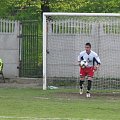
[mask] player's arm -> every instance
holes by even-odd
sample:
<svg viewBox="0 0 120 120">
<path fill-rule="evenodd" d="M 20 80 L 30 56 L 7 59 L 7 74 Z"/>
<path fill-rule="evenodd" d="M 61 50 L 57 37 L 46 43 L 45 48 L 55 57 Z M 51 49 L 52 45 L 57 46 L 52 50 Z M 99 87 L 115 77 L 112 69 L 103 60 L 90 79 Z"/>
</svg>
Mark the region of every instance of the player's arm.
<svg viewBox="0 0 120 120">
<path fill-rule="evenodd" d="M 81 58 L 80 60 L 80 54 L 78 57 L 78 63 L 80 67 Z"/>
<path fill-rule="evenodd" d="M 101 63 L 101 61 L 98 55 L 96 54 L 94 58 L 94 61 L 98 64 L 94 66 L 95 71 L 96 70 L 100 67 Z"/>
<path fill-rule="evenodd" d="M 83 59 L 83 56 L 81 52 L 78 57 L 78 63 L 80 67 L 80 62 L 85 59 Z"/>
</svg>

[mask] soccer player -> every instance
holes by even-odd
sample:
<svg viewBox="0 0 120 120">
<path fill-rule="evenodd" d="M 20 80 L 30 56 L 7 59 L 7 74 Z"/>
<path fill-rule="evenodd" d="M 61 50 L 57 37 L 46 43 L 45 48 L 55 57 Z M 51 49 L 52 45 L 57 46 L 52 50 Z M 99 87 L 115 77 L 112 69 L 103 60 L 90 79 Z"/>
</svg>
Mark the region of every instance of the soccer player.
<svg viewBox="0 0 120 120">
<path fill-rule="evenodd" d="M 85 46 L 85 50 L 81 52 L 80 53 L 78 57 L 79 66 L 81 64 L 79 63 L 83 60 L 85 60 L 89 63 L 88 64 L 85 68 L 83 68 L 80 66 L 80 94 L 83 94 L 83 86 L 86 75 L 88 77 L 88 81 L 87 90 L 86 97 L 90 97 L 90 92 L 92 83 L 92 79 L 94 75 L 94 73 L 99 67 L 101 63 L 99 56 L 95 52 L 91 50 L 91 45 L 90 43 L 86 43 Z"/>
</svg>

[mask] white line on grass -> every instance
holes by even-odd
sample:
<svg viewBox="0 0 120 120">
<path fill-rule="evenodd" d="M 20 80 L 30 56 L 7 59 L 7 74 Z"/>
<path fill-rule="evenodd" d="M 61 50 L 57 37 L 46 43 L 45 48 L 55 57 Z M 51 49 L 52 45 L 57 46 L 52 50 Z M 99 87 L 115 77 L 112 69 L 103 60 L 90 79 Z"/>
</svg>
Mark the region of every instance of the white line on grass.
<svg viewBox="0 0 120 120">
<path fill-rule="evenodd" d="M 45 100 L 43 99 L 47 100 L 50 98 L 42 97 L 35 97 L 34 98 L 38 99 L 42 99 Z"/>
<path fill-rule="evenodd" d="M 5 119 L 13 119 L 11 120 L 16 119 L 29 120 L 101 120 L 99 119 L 88 119 L 84 118 L 86 119 L 82 118 L 84 119 L 76 118 L 44 118 L 30 117 L 24 117 L 10 116 L 0 116 L 0 118 Z"/>
<path fill-rule="evenodd" d="M 70 118 L 44 118 L 30 117 L 23 117 L 9 116 L 0 116 L 0 118 L 5 119 L 22 119 L 35 120 L 73 120 Z"/>
</svg>

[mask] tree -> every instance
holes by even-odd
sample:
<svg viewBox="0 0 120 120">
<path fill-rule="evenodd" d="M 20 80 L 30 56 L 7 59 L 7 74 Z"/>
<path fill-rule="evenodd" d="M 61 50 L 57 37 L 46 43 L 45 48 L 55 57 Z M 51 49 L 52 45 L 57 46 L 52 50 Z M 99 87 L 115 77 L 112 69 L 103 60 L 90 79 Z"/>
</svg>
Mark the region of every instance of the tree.
<svg viewBox="0 0 120 120">
<path fill-rule="evenodd" d="M 120 1 L 118 0 L 49 0 L 51 1 L 50 4 L 51 2 L 50 6 L 52 11 L 54 11 L 59 12 L 57 11 L 66 12 L 85 12 L 89 13 L 87 12 L 92 13 L 90 12 L 94 13 L 92 12 L 97 13 L 107 13 L 116 12 L 116 13 L 120 12 Z"/>
<path fill-rule="evenodd" d="M 43 11 L 49 11 L 51 10 L 53 12 L 75 12 L 84 13 L 82 12 L 91 13 L 101 13 L 99 12 L 106 13 L 120 13 L 120 0 L 1 0 L 0 5 L 0 15 L 2 18 L 19 19 L 40 19 L 40 16 Z"/>
<path fill-rule="evenodd" d="M 38 19 L 41 12 L 41 1 L 39 0 L 16 0 L 18 1 L 14 0 L 5 0 L 0 2 L 0 6 L 2 6 L 0 9 L 0 15 L 2 18 L 6 18 L 21 19 Z"/>
</svg>

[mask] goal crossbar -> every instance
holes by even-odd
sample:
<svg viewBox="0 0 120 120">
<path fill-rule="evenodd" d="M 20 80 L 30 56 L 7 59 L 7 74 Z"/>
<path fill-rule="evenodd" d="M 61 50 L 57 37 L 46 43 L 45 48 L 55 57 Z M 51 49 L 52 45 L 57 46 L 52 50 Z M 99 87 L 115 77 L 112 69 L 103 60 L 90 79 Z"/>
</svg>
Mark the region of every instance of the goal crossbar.
<svg viewBox="0 0 120 120">
<path fill-rule="evenodd" d="M 63 15 L 61 16 L 107 16 L 105 17 L 109 16 L 107 17 L 113 17 L 114 16 L 115 17 L 120 16 L 120 13 L 67 13 L 53 12 L 45 12 L 44 11 L 43 16 L 52 16 L 50 15 L 54 16 L 58 15 L 57 16 Z"/>
</svg>

